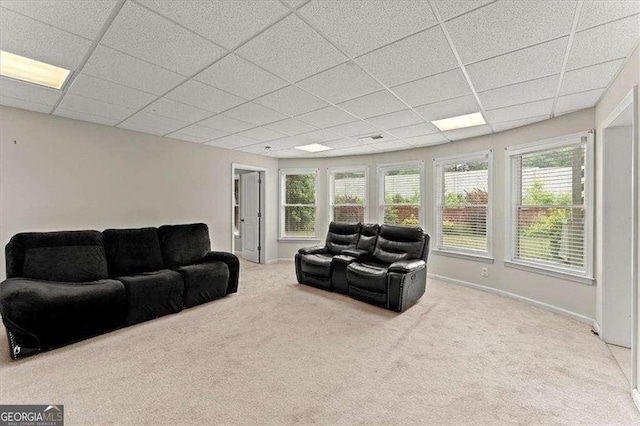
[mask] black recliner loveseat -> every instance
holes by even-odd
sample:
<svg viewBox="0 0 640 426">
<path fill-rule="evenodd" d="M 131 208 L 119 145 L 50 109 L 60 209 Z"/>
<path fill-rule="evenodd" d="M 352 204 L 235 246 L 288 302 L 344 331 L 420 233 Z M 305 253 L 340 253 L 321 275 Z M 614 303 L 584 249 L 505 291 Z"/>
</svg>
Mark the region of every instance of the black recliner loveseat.
<svg viewBox="0 0 640 426">
<path fill-rule="evenodd" d="M 296 256 L 296 271 L 298 282 L 349 295 L 353 298 L 391 310 L 402 312 L 419 300 L 426 290 L 426 263 L 428 258 L 430 237 L 422 228 L 371 224 L 345 224 L 331 223 L 325 247 L 320 246 L 300 249 Z M 341 236 L 337 239 L 343 242 L 338 254 L 335 246 L 333 251 L 329 248 L 336 240 L 336 230 L 352 230 L 359 226 L 358 238 Z M 355 248 L 352 243 L 355 238 Z"/>
<path fill-rule="evenodd" d="M 136 229 L 110 229 L 101 233 L 97 231 L 71 231 L 36 233 L 23 233 L 15 235 L 6 246 L 7 281 L 0 283 L 0 313 L 6 328 L 12 358 L 20 358 L 65 345 L 116 329 L 180 311 L 185 307 L 195 306 L 237 291 L 239 272 L 238 258 L 230 253 L 211 251 L 207 224 L 189 224 Z"/>
</svg>

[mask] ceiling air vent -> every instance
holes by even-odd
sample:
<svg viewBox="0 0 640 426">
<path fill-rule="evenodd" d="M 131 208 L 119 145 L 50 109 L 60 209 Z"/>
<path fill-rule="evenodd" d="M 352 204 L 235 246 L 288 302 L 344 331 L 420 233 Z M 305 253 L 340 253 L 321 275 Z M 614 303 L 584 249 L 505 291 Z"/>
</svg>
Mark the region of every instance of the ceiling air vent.
<svg viewBox="0 0 640 426">
<path fill-rule="evenodd" d="M 358 138 L 360 140 L 368 140 L 366 139 L 377 140 L 385 138 L 381 135 L 380 134 L 376 135 L 372 135 Z"/>
</svg>

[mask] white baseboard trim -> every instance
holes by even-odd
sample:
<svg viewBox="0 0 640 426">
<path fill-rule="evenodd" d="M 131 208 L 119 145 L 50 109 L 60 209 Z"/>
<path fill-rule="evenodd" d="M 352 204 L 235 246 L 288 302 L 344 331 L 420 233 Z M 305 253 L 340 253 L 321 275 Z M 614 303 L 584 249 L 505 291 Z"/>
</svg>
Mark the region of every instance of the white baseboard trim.
<svg viewBox="0 0 640 426">
<path fill-rule="evenodd" d="M 593 325 L 595 322 L 594 318 L 590 318 L 586 316 L 561 308 L 542 302 L 519 295 L 502 290 L 475 283 L 465 281 L 451 278 L 434 274 L 428 274 L 428 277 L 438 280 L 450 283 L 472 288 L 491 293 L 496 294 L 516 300 L 522 301 L 543 309 L 571 318 L 586 324 Z"/>
<path fill-rule="evenodd" d="M 601 340 L 602 340 L 601 329 L 599 324 L 596 319 L 595 321 L 594 319 L 592 326 L 594 331 L 596 331 Z"/>
<path fill-rule="evenodd" d="M 638 389 L 633 389 L 632 392 L 632 397 L 635 404 L 638 410 L 640 411 L 640 393 Z"/>
</svg>

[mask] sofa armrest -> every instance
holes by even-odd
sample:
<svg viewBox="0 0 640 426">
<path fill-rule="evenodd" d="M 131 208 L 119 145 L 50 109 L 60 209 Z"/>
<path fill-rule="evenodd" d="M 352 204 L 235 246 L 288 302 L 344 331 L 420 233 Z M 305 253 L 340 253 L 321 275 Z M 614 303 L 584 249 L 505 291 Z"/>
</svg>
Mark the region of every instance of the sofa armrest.
<svg viewBox="0 0 640 426">
<path fill-rule="evenodd" d="M 309 254 L 318 254 L 327 253 L 327 251 L 326 246 L 322 245 L 323 246 L 317 245 L 319 246 L 316 246 L 301 248 L 297 252 L 304 255 Z"/>
<path fill-rule="evenodd" d="M 238 257 L 231 253 L 225 252 L 211 251 L 204 256 L 204 261 L 220 261 L 226 264 L 229 270 L 229 280 L 227 288 L 227 294 L 233 293 L 237 292 L 239 277 L 239 261 Z"/>
<path fill-rule="evenodd" d="M 371 256 L 371 253 L 367 250 L 353 248 L 351 249 L 347 249 L 343 250 L 341 254 L 344 255 L 353 257 L 357 259 L 360 259 L 365 258 Z"/>
<path fill-rule="evenodd" d="M 390 265 L 388 269 L 390 272 L 407 273 L 416 271 L 425 268 L 426 262 L 422 260 L 418 259 L 409 259 L 395 262 Z"/>
</svg>

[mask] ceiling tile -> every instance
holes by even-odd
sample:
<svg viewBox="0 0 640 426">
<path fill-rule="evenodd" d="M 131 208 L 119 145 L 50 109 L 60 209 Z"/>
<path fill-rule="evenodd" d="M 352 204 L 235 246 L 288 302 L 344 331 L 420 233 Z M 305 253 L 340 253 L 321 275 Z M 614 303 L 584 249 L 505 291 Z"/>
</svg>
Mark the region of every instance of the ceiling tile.
<svg viewBox="0 0 640 426">
<path fill-rule="evenodd" d="M 2 9 L 0 23 L 0 49 L 6 51 L 57 66 L 72 70 L 76 69 L 91 45 L 90 41 L 62 30 L 50 26 L 6 9 Z"/>
<path fill-rule="evenodd" d="M 356 138 L 360 143 L 380 146 L 380 144 L 390 142 L 395 142 L 398 138 L 388 133 L 381 132 L 377 132 L 373 134 L 359 136 Z M 375 140 L 368 136 L 375 136 L 376 138 Z"/>
<path fill-rule="evenodd" d="M 312 93 L 330 102 L 337 103 L 381 90 L 384 88 L 352 61 L 348 62 L 301 81 L 298 85 Z"/>
<path fill-rule="evenodd" d="M 64 109 L 92 115 L 114 119 L 119 121 L 123 120 L 135 112 L 135 109 L 125 107 L 87 98 L 67 93 L 59 104 L 59 107 Z"/>
<path fill-rule="evenodd" d="M 362 146 L 363 144 L 362 142 L 356 139 L 348 138 L 342 138 L 332 141 L 328 141 L 323 143 L 323 145 L 327 146 L 332 148 L 341 149 L 352 147 Z"/>
<path fill-rule="evenodd" d="M 474 95 L 467 95 L 456 98 L 425 105 L 413 108 L 427 121 L 431 121 L 463 115 L 479 112 L 480 108 Z"/>
<path fill-rule="evenodd" d="M 493 0 L 432 0 L 432 4 L 436 6 L 443 20 L 448 20 L 474 9 L 495 1 Z"/>
<path fill-rule="evenodd" d="M 147 112 L 140 111 L 119 125 L 118 127 L 134 130 L 146 133 L 150 133 L 160 135 L 171 133 L 190 124 L 187 122 L 155 114 L 151 114 Z"/>
<path fill-rule="evenodd" d="M 208 39 L 225 47 L 231 49 L 266 27 L 288 11 L 289 10 L 276 0 L 263 0 L 255 2 L 232 0 L 213 1 L 205 0 L 190 0 L 186 2 L 182 0 L 140 0 L 141 3 L 176 22 L 186 27 Z"/>
<path fill-rule="evenodd" d="M 486 114 L 486 118 L 489 123 L 496 123 L 516 120 L 548 114 L 550 114 L 553 103 L 553 99 L 549 99 L 540 101 L 524 104 L 502 108 L 489 111 Z"/>
<path fill-rule="evenodd" d="M 52 106 L 56 103 L 62 93 L 57 90 L 35 85 L 4 77 L 0 77 L 0 95 L 8 97 L 50 106 Z"/>
<path fill-rule="evenodd" d="M 296 146 L 300 146 L 310 143 L 297 137 L 288 137 L 281 139 L 270 141 L 265 145 L 271 147 L 271 151 L 276 151 L 283 150 L 296 147 Z"/>
<path fill-rule="evenodd" d="M 236 149 L 239 151 L 254 154 L 258 154 L 262 155 L 266 153 L 265 148 L 265 143 L 261 143 L 259 142 L 255 144 L 238 148 Z"/>
<path fill-rule="evenodd" d="M 361 65 L 375 76 L 384 84 L 388 86 L 393 86 L 452 69 L 457 67 L 458 63 L 440 26 L 425 31 L 369 53 L 356 59 Z"/>
<path fill-rule="evenodd" d="M 487 125 L 480 125 L 482 126 L 477 126 L 443 132 L 443 135 L 452 141 L 459 140 L 485 135 L 492 133 L 491 128 Z"/>
<path fill-rule="evenodd" d="M 517 120 L 500 123 L 491 124 L 495 132 L 499 132 L 507 130 L 524 126 L 530 124 L 542 121 L 549 119 L 549 115 L 543 115 L 541 116 L 528 118 Z"/>
<path fill-rule="evenodd" d="M 386 90 L 382 91 L 378 92 L 338 104 L 341 107 L 350 113 L 362 118 L 366 118 L 380 115 L 401 110 L 406 108 L 406 105 Z"/>
<path fill-rule="evenodd" d="M 381 152 L 370 145 L 359 145 L 361 146 L 356 146 L 344 148 L 339 149 L 340 152 L 346 155 L 360 155 L 375 154 Z"/>
<path fill-rule="evenodd" d="M 301 15 L 330 39 L 341 46 L 347 54 L 354 57 L 429 27 L 437 23 L 428 3 L 424 1 L 417 1 L 408 2 L 389 0 L 347 1 L 337 0 L 311 1 L 299 10 Z"/>
<path fill-rule="evenodd" d="M 239 48 L 237 51 L 239 55 L 260 65 L 292 83 L 345 61 L 347 58 L 295 15 L 291 15 Z"/>
<path fill-rule="evenodd" d="M 412 106 L 423 105 L 472 93 L 471 90 L 461 70 L 456 69 L 447 72 L 394 87 L 392 90 L 406 102 Z"/>
<path fill-rule="evenodd" d="M 285 115 L 254 103 L 246 103 L 225 112 L 223 115 L 257 125 L 262 125 L 288 118 Z"/>
<path fill-rule="evenodd" d="M 185 138 L 190 137 L 189 141 L 198 141 L 203 142 L 223 137 L 228 135 L 227 133 L 196 124 L 193 124 L 167 136 L 172 137 Z"/>
<path fill-rule="evenodd" d="M 236 96 L 225 92 L 218 89 L 194 80 L 189 80 L 167 94 L 165 97 L 212 112 L 221 112 L 245 102 L 242 98 Z"/>
<path fill-rule="evenodd" d="M 573 40 L 572 46 L 567 65 L 567 70 L 571 70 L 582 67 L 594 64 L 624 57 L 629 54 L 640 37 L 640 15 L 635 15 L 630 17 L 576 33 Z"/>
<path fill-rule="evenodd" d="M 355 121 L 357 118 L 335 107 L 329 107 L 321 109 L 296 117 L 300 120 L 322 128 Z"/>
<path fill-rule="evenodd" d="M 100 43 L 183 75 L 191 75 L 225 53 L 223 49 L 168 20 L 134 3 L 128 2 L 123 7 L 118 15 L 103 37 Z"/>
<path fill-rule="evenodd" d="M 592 90 L 559 97 L 556 106 L 555 113 L 560 113 L 578 110 L 588 108 L 594 106 L 604 91 L 604 89 L 595 89 L 597 90 Z"/>
<path fill-rule="evenodd" d="M 303 156 L 304 152 L 299 150 L 293 149 L 288 149 L 284 150 L 278 151 L 273 151 L 265 153 L 264 155 L 271 157 L 278 158 L 293 158 Z"/>
<path fill-rule="evenodd" d="M 0 90 L 0 105 L 3 105 L 11 107 L 34 111 L 43 113 L 48 114 L 51 109 L 51 106 L 46 105 L 14 98 L 9 97 L 3 95 Z"/>
<path fill-rule="evenodd" d="M 83 69 L 83 73 L 109 81 L 157 95 L 161 95 L 182 81 L 184 77 L 180 75 L 108 48 L 103 46 L 98 46 L 88 61 Z"/>
<path fill-rule="evenodd" d="M 467 66 L 466 69 L 475 88 L 479 92 L 494 88 L 522 82 L 560 73 L 568 41 L 567 37 L 538 45 Z"/>
<path fill-rule="evenodd" d="M 625 60 L 622 59 L 612 61 L 575 70 L 566 72 L 564 75 L 560 91 L 560 95 L 564 95 L 586 91 L 599 88 L 607 87 Z"/>
<path fill-rule="evenodd" d="M 268 141 L 282 138 L 288 136 L 282 133 L 263 127 L 257 127 L 255 128 L 238 133 L 238 135 L 254 139 L 257 141 Z"/>
<path fill-rule="evenodd" d="M 273 109 L 292 116 L 301 114 L 329 106 L 327 103 L 297 87 L 293 86 L 289 86 L 259 98 L 253 102 Z"/>
<path fill-rule="evenodd" d="M 485 110 L 489 110 L 514 105 L 531 102 L 554 97 L 558 86 L 559 75 L 551 76 L 490 90 L 478 94 Z"/>
<path fill-rule="evenodd" d="M 359 136 L 364 134 L 371 133 L 380 132 L 377 128 L 363 121 L 356 121 L 356 122 L 344 124 L 326 129 L 332 132 L 337 133 L 344 136 L 351 137 Z"/>
<path fill-rule="evenodd" d="M 307 0 L 285 0 L 283 1 L 291 7 L 295 7 L 294 8 L 299 6 Z"/>
<path fill-rule="evenodd" d="M 225 137 L 214 140 L 206 143 L 208 145 L 226 148 L 237 148 L 245 146 L 252 145 L 260 142 L 246 137 L 235 135 L 230 135 Z"/>
<path fill-rule="evenodd" d="M 590 0 L 584 2 L 581 9 L 579 21 L 577 29 L 580 30 L 636 14 L 640 13 L 640 2 L 636 0 L 624 1 L 619 0 L 615 1 L 598 1 Z"/>
<path fill-rule="evenodd" d="M 124 86 L 94 77 L 87 74 L 80 74 L 75 79 L 69 88 L 68 93 L 77 95 L 106 102 L 113 104 L 136 109 L 140 109 L 154 100 L 156 96 L 139 90 Z"/>
<path fill-rule="evenodd" d="M 570 34 L 577 2 L 567 0 L 551 4 L 543 1 L 518 1 L 498 2 L 491 4 L 447 22 L 449 32 L 463 63 L 467 64 L 485 59 L 548 40 Z"/>
<path fill-rule="evenodd" d="M 388 134 L 389 133 L 399 138 L 405 139 L 420 136 L 427 135 L 440 132 L 437 128 L 430 123 L 424 123 L 415 125 L 402 127 L 388 130 Z"/>
<path fill-rule="evenodd" d="M 14 0 L 2 0 L 1 6 L 59 28 L 92 40 L 96 38 L 118 0 L 95 0 L 89 1 L 67 0 L 40 0 L 36 1 Z"/>
<path fill-rule="evenodd" d="M 291 118 L 272 123 L 265 126 L 265 127 L 291 136 L 303 133 L 312 131 L 316 129 L 316 127 L 304 122 Z"/>
<path fill-rule="evenodd" d="M 426 146 L 437 145 L 450 142 L 449 140 L 444 137 L 441 133 L 436 133 L 434 134 L 426 135 L 410 138 L 406 138 L 403 140 L 413 147 L 421 147 Z"/>
<path fill-rule="evenodd" d="M 415 148 L 404 141 L 398 140 L 394 140 L 392 141 L 375 144 L 370 144 L 373 148 L 381 152 L 396 151 L 410 149 Z"/>
<path fill-rule="evenodd" d="M 367 119 L 367 122 L 383 130 L 390 129 L 422 123 L 425 121 L 411 110 L 404 110 Z"/>
<path fill-rule="evenodd" d="M 106 117 L 93 115 L 82 112 L 71 110 L 66 109 L 58 107 L 55 111 L 54 115 L 68 118 L 83 121 L 109 126 L 113 126 L 121 120 Z"/>
<path fill-rule="evenodd" d="M 304 157 L 308 158 L 327 157 L 335 157 L 344 156 L 345 154 L 341 152 L 342 151 L 335 149 L 331 149 L 333 150 L 328 150 L 315 153 L 309 153 Z"/>
<path fill-rule="evenodd" d="M 335 140 L 342 137 L 342 136 L 336 133 L 330 131 L 324 130 L 316 130 L 314 131 L 305 133 L 297 135 L 295 135 L 295 138 L 304 141 L 316 143 L 323 143 L 329 141 Z"/>
<path fill-rule="evenodd" d="M 194 79 L 242 97 L 246 99 L 252 99 L 280 88 L 288 84 L 285 81 L 277 77 L 255 65 L 233 54 L 229 54 L 196 76 Z"/>
<path fill-rule="evenodd" d="M 176 140 L 191 142 L 200 144 L 205 142 L 209 140 L 210 139 L 200 137 L 186 133 L 181 130 L 172 133 L 164 136 L 169 138 L 178 139 Z"/>
<path fill-rule="evenodd" d="M 215 116 L 204 120 L 198 124 L 202 126 L 208 127 L 229 133 L 234 133 L 246 130 L 255 127 L 255 125 L 221 115 L 217 115 Z"/>
<path fill-rule="evenodd" d="M 188 105 L 165 98 L 161 98 L 159 99 L 142 110 L 143 111 L 151 114 L 155 114 L 174 119 L 190 123 L 193 123 L 204 119 L 211 116 L 212 112 L 193 107 Z"/>
</svg>

